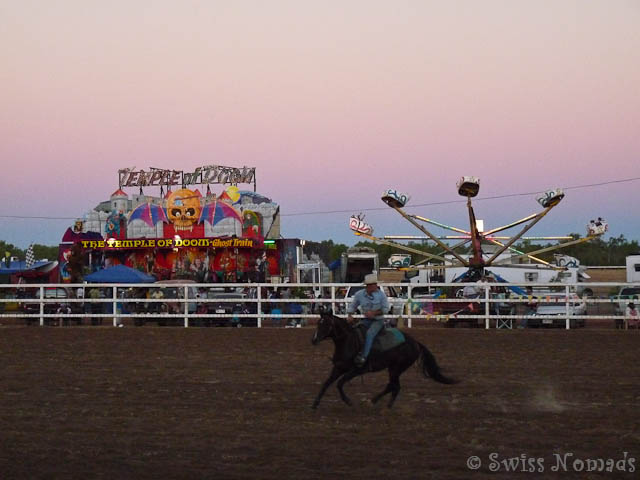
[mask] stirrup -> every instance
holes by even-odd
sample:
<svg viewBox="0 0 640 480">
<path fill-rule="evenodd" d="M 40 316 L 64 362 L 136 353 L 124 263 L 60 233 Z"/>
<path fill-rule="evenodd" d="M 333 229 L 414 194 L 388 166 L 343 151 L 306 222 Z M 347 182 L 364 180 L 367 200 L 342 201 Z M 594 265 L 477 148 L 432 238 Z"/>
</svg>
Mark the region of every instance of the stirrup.
<svg viewBox="0 0 640 480">
<path fill-rule="evenodd" d="M 360 354 L 359 354 L 354 358 L 354 362 L 357 367 L 361 367 L 366 363 L 366 359 Z"/>
</svg>

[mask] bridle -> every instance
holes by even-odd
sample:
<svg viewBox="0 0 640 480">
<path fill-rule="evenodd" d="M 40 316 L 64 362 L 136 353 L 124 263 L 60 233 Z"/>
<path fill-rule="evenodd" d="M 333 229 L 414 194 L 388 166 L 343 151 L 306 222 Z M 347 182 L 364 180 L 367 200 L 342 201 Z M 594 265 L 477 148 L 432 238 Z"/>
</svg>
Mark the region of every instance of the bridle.
<svg viewBox="0 0 640 480">
<path fill-rule="evenodd" d="M 329 328 L 328 330 L 321 340 L 317 340 L 318 342 L 326 338 L 331 337 L 336 340 L 340 340 L 346 337 L 349 334 L 342 329 L 336 327 L 336 321 L 334 316 L 329 314 L 321 314 L 321 320 L 329 320 Z M 317 330 L 316 333 L 317 336 Z"/>
</svg>

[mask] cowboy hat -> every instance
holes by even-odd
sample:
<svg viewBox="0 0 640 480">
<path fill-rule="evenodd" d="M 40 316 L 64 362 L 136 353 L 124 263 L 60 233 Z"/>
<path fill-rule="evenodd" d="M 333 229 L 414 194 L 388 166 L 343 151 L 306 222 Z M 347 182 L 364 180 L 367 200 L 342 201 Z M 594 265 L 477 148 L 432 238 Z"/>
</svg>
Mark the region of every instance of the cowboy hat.
<svg viewBox="0 0 640 480">
<path fill-rule="evenodd" d="M 363 283 L 364 285 L 377 284 L 378 282 L 377 274 L 373 273 L 369 274 L 368 274 L 364 277 L 364 281 Z"/>
</svg>

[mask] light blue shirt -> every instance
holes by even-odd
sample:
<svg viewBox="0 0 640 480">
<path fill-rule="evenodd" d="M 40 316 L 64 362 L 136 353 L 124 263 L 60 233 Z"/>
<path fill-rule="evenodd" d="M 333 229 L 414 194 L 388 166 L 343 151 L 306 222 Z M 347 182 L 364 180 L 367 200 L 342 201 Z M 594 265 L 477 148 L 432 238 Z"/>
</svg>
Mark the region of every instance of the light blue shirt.
<svg viewBox="0 0 640 480">
<path fill-rule="evenodd" d="M 364 315 L 369 311 L 374 311 L 381 310 L 383 314 L 375 317 L 376 320 L 382 320 L 384 314 L 388 311 L 389 307 L 387 298 L 383 291 L 379 288 L 370 294 L 367 293 L 366 288 L 365 288 L 356 292 L 350 305 L 346 311 L 350 314 L 354 314 L 359 306 L 361 311 Z"/>
</svg>

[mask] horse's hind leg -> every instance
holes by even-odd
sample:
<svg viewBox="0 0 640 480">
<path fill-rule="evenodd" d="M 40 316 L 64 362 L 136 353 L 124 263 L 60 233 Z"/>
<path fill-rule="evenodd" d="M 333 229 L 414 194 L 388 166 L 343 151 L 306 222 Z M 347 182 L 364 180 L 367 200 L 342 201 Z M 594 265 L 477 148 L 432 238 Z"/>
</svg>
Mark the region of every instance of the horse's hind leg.
<svg viewBox="0 0 640 480">
<path fill-rule="evenodd" d="M 388 393 L 391 393 L 391 398 L 388 404 L 388 408 L 392 407 L 400 390 L 400 384 L 399 380 L 402 373 L 414 363 L 415 359 L 410 357 L 389 367 L 388 371 L 389 373 L 389 382 L 384 390 L 379 394 L 375 396 L 372 400 L 374 404 L 379 401 L 382 397 Z"/>
<path fill-rule="evenodd" d="M 389 386 L 391 390 L 391 397 L 387 406 L 390 408 L 392 407 L 400 391 L 400 384 L 399 379 L 400 375 L 399 374 L 390 378 Z"/>
<path fill-rule="evenodd" d="M 391 382 L 389 383 L 388 383 L 385 389 L 377 395 L 371 399 L 373 404 L 377 403 L 383 396 L 391 392 L 392 392 L 392 386 Z"/>
<path fill-rule="evenodd" d="M 391 398 L 388 404 L 388 408 L 392 407 L 400 391 L 400 376 L 414 363 L 415 359 L 409 358 L 403 362 L 393 368 L 389 368 L 390 379 L 389 386 L 391 389 Z"/>
<path fill-rule="evenodd" d="M 318 406 L 322 397 L 326 391 L 329 386 L 338 378 L 342 375 L 343 371 L 335 367 L 334 367 L 330 375 L 321 388 L 321 389 L 313 403 L 311 408 L 316 409 Z"/>
</svg>

